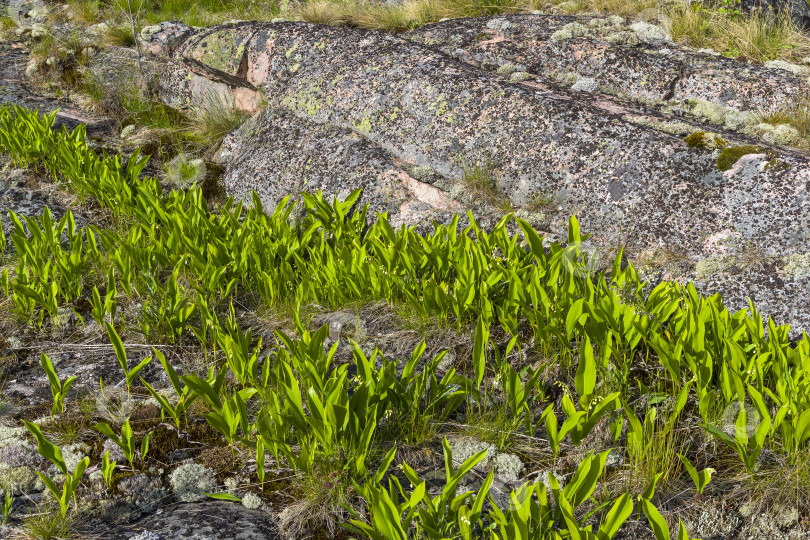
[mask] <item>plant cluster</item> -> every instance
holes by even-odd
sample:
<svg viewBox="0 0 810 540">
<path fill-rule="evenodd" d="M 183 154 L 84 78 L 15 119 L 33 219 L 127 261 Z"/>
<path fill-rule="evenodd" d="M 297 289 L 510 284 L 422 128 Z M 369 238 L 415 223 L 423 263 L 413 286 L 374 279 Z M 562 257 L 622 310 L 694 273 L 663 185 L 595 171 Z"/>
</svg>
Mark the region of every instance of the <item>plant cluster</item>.
<svg viewBox="0 0 810 540">
<path fill-rule="evenodd" d="M 143 303 L 137 329 L 152 343 L 194 342 L 214 360 L 204 373 L 180 373 L 154 349 L 176 395 L 168 397 L 140 379 L 178 429 L 188 422 L 192 406 L 203 409 L 205 422 L 235 451 L 255 452 L 257 478 L 263 487 L 270 462 L 314 481 L 353 516 L 349 529 L 374 539 L 435 538 L 612 538 L 636 508 L 644 513 L 657 539 L 670 538 L 667 523 L 653 501 L 657 490 L 683 467 L 701 494 L 714 473 L 684 447 L 675 453 L 676 428 L 686 412 L 699 418 L 706 433 L 738 459 L 753 483 L 765 450 L 796 463 L 810 438 L 810 338 L 790 341 L 787 327 L 763 320 L 754 306 L 731 314 L 718 296 L 704 298 L 693 287 L 665 281 L 651 290 L 619 253 L 609 274 L 590 272 L 577 219 L 570 219 L 567 244 L 548 243 L 526 222 L 508 214 L 488 233 L 469 215 L 470 225 L 460 231 L 458 217 L 424 236 L 407 227 L 393 229 L 383 214 L 370 221 L 356 191 L 342 202 L 304 193 L 300 213 L 288 196 L 268 214 L 255 194 L 251 209 L 229 200 L 217 213 L 209 211 L 200 189 L 164 191 L 155 179 L 140 177 L 147 160 L 137 152 L 128 159 L 98 153 L 86 144 L 84 129 L 53 131 L 53 116 L 9 107 L 0 109 L 0 150 L 21 165 L 41 167 L 85 204 L 99 204 L 115 227 L 77 229 L 69 212 L 57 223 L 46 210 L 40 219 L 12 217 L 12 262 L 2 275 L 3 290 L 19 317 L 41 327 L 86 296 L 92 296 L 93 317 L 104 324 L 129 388 L 151 357 L 130 368 L 112 305 L 126 297 Z M 456 492 L 463 477 L 485 457 L 478 453 L 456 468 L 448 443 L 444 443 L 446 485 L 436 497 L 428 495 L 425 481 L 405 464 L 400 473 L 388 471 L 399 445 L 424 443 L 466 400 L 487 408 L 497 395 L 509 433 L 547 439 L 553 460 L 573 449 L 581 449 L 599 426 L 606 426 L 615 446 L 623 439 L 636 475 L 652 453 L 662 462 L 621 492 L 595 500 L 595 485 L 606 476 L 607 452 L 587 455 L 563 489 L 550 474 L 548 484 L 527 482 L 510 496 L 507 510 L 493 502 L 484 513 L 492 472 L 478 491 Z M 313 303 L 334 307 L 369 299 L 404 305 L 422 316 L 476 329 L 467 371 L 436 372 L 445 355 L 423 360 L 425 345 L 419 345 L 401 371 L 377 349 L 369 354 L 352 344 L 354 375 L 334 361 L 339 342 L 327 348 L 328 326 L 313 332 L 299 320 L 300 306 Z M 296 335 L 277 331 L 270 346 L 239 326 L 234 307 L 236 297 L 272 308 L 292 304 Z M 58 450 L 34 424 L 25 423 L 38 441 L 38 448 L 65 476 L 63 488 L 42 476 L 65 516 L 87 462 L 69 472 Z M 148 456 L 151 434 L 137 435 L 127 419 L 118 433 L 105 423 L 95 428 L 122 448 L 131 469 Z M 545 385 L 536 366 L 514 366 L 515 359 L 537 350 L 573 373 L 573 385 L 556 390 Z M 62 382 L 45 356 L 41 357 L 54 396 L 54 414 L 62 411 L 71 380 Z M 109 268 L 105 295 L 85 282 L 91 268 Z M 101 464 L 104 481 L 111 486 L 116 465 L 106 455 Z M 736 410 L 730 431 L 716 421 L 728 409 Z M 719 449 L 717 469 L 732 472 Z M 682 524 L 677 538 L 689 538 Z M 492 338 L 507 335 L 506 346 Z"/>
</svg>

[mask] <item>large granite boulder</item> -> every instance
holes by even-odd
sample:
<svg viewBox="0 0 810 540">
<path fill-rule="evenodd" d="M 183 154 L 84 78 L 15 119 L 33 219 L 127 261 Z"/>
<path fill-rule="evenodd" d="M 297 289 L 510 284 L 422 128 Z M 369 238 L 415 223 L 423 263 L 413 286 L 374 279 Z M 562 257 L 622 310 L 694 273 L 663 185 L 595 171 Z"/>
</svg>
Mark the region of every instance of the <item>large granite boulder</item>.
<svg viewBox="0 0 810 540">
<path fill-rule="evenodd" d="M 484 152 L 498 157 L 497 191 L 515 207 L 528 212 L 537 200 L 551 201 L 533 221 L 553 238 L 564 238 L 568 216 L 577 214 L 594 247 L 609 255 L 619 246 L 652 276 L 696 280 L 705 292 L 722 292 L 730 308 L 745 308 L 750 296 L 764 313 L 800 328 L 810 328 L 808 244 L 810 164 L 806 155 L 755 129 L 754 111 L 776 107 L 807 87 L 802 75 L 774 67 L 755 66 L 690 50 L 671 43 L 660 28 L 613 19 L 581 19 L 519 16 L 443 22 L 402 37 L 354 29 L 325 27 L 302 23 L 237 23 L 194 31 L 172 26 L 150 36 L 151 50 L 167 60 L 161 85 L 166 102 L 179 106 L 196 103 L 211 91 L 248 110 L 263 100 L 269 104 L 253 123 L 264 135 L 254 137 L 251 127 L 235 135 L 245 152 L 226 162 L 226 188 L 240 196 L 255 188 L 271 202 L 301 188 L 295 172 L 317 140 L 334 155 L 342 140 L 363 138 L 351 152 L 377 152 L 360 174 L 372 200 L 391 186 L 392 170 L 430 169 L 442 178 L 439 199 L 452 195 L 464 200 L 463 166 Z M 305 172 L 336 194 L 350 186 L 333 159 L 310 161 L 324 172 Z M 572 87 L 559 73 L 576 68 L 578 79 L 595 79 Z M 407 189 L 393 190 L 408 198 Z M 279 173 L 289 163 L 294 169 Z"/>
</svg>

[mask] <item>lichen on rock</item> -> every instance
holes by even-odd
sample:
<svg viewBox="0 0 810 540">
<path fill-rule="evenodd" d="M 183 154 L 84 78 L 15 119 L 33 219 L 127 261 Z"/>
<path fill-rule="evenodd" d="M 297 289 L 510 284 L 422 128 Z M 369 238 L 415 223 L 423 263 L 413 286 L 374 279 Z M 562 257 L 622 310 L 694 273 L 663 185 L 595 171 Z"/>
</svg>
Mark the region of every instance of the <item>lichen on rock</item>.
<svg viewBox="0 0 810 540">
<path fill-rule="evenodd" d="M 661 27 L 647 22 L 640 21 L 630 25 L 630 29 L 634 31 L 640 42 L 650 45 L 659 46 L 672 41 L 672 39 L 668 33 Z"/>
<path fill-rule="evenodd" d="M 599 84 L 597 80 L 593 78 L 587 77 L 581 77 L 572 85 L 571 89 L 577 91 L 588 93 L 596 92 L 599 88 Z"/>
<path fill-rule="evenodd" d="M 495 474 L 502 480 L 508 482 L 516 482 L 523 476 L 525 469 L 525 465 L 524 464 L 517 455 L 505 453 L 499 453 L 495 460 Z"/>
<path fill-rule="evenodd" d="M 19 495 L 28 494 L 41 491 L 46 487 L 34 470 L 29 467 L 13 467 L 0 470 L 0 484 L 4 489 L 8 489 L 13 495 Z"/>
<path fill-rule="evenodd" d="M 572 22 L 567 24 L 552 34 L 550 39 L 554 42 L 559 42 L 571 39 L 577 37 L 587 36 L 591 35 L 591 30 L 586 26 L 578 22 Z"/>
<path fill-rule="evenodd" d="M 485 457 L 472 469 L 481 472 L 488 472 L 494 463 L 498 455 L 497 449 L 493 444 L 470 437 L 461 437 L 447 438 L 453 455 L 453 460 L 458 464 L 462 463 L 479 452 L 486 451 Z"/>
<path fill-rule="evenodd" d="M 251 492 L 247 492 L 242 498 L 242 503 L 246 508 L 251 509 L 258 509 L 262 507 L 263 503 L 262 499 L 258 496 Z"/>
<path fill-rule="evenodd" d="M 786 274 L 796 278 L 803 277 L 810 275 L 810 253 L 794 253 L 785 257 L 785 265 L 783 270 Z"/>
<path fill-rule="evenodd" d="M 173 471 L 170 477 L 170 483 L 177 499 L 182 502 L 191 502 L 203 500 L 206 496 L 205 493 L 210 493 L 215 491 L 216 486 L 215 475 L 214 471 L 200 464 L 194 463 L 188 463 L 182 465 Z"/>
<path fill-rule="evenodd" d="M 732 266 L 732 259 L 728 256 L 714 256 L 701 260 L 696 264 L 695 273 L 697 279 L 704 280 L 717 273 L 726 271 L 728 269 Z"/>
</svg>

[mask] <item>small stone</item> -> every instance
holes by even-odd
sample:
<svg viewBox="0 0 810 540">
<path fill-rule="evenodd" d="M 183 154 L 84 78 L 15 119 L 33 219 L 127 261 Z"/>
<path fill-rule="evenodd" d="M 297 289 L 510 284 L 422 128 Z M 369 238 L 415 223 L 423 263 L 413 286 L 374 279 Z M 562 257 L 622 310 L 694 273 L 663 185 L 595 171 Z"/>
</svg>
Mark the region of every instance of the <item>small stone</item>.
<svg viewBox="0 0 810 540">
<path fill-rule="evenodd" d="M 606 458 L 605 465 L 605 470 L 608 471 L 614 470 L 618 468 L 623 464 L 624 460 L 621 454 L 614 449 L 611 449 Z"/>
<path fill-rule="evenodd" d="M 453 365 L 456 359 L 456 355 L 452 350 L 448 350 L 445 355 L 436 367 L 436 373 L 446 373 Z"/>
</svg>

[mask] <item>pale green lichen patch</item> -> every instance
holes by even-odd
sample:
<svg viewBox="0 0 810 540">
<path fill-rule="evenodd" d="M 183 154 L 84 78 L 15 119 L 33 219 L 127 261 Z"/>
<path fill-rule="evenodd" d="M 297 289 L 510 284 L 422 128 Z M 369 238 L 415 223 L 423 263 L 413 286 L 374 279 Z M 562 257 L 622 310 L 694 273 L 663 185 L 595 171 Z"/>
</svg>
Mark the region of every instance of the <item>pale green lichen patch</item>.
<svg viewBox="0 0 810 540">
<path fill-rule="evenodd" d="M 34 470 L 28 467 L 14 467 L 9 469 L 0 470 L 0 484 L 4 489 L 8 489 L 13 495 L 18 495 L 29 494 L 35 492 L 42 491 L 45 486 Z"/>
<path fill-rule="evenodd" d="M 515 83 L 522 82 L 527 80 L 532 79 L 532 75 L 530 73 L 523 71 L 512 73 L 509 79 L 510 83 Z"/>
<path fill-rule="evenodd" d="M 554 42 L 559 42 L 578 37 L 588 36 L 591 34 L 591 30 L 586 26 L 577 22 L 573 22 L 563 26 L 560 30 L 558 30 L 551 35 L 551 40 Z"/>
<path fill-rule="evenodd" d="M 232 30 L 226 29 L 206 36 L 203 42 L 197 45 L 192 52 L 193 57 L 213 69 L 234 75 L 244 54 L 248 36 L 236 29 Z"/>
<path fill-rule="evenodd" d="M 366 115 L 358 122 L 354 122 L 353 126 L 355 130 L 361 133 L 369 133 L 372 128 L 372 124 L 370 116 Z"/>
<path fill-rule="evenodd" d="M 20 444 L 26 446 L 30 446 L 30 441 L 26 436 L 28 430 L 24 427 L 9 427 L 0 425 L 0 448 L 8 446 Z"/>
<path fill-rule="evenodd" d="M 655 129 L 662 132 L 677 136 L 684 136 L 691 133 L 695 130 L 694 126 L 683 122 L 662 120 L 645 116 L 623 115 L 623 120 L 630 122 L 634 124 Z"/>
<path fill-rule="evenodd" d="M 795 253 L 788 255 L 785 259 L 784 273 L 796 278 L 810 275 L 810 252 L 806 253 Z"/>
<path fill-rule="evenodd" d="M 505 76 L 509 76 L 516 71 L 516 66 L 511 63 L 506 63 L 498 68 L 496 71 L 499 75 Z"/>
<path fill-rule="evenodd" d="M 756 113 L 749 111 L 742 111 L 703 100 L 691 100 L 687 106 L 688 112 L 713 124 L 723 126 L 728 129 L 736 130 L 756 122 Z"/>
<path fill-rule="evenodd" d="M 798 76 L 806 76 L 810 75 L 810 67 L 795 64 L 782 60 L 773 60 L 771 61 L 765 62 L 764 66 L 768 68 L 784 70 Z"/>
<path fill-rule="evenodd" d="M 795 127 L 785 124 L 776 125 L 764 123 L 755 125 L 755 129 L 759 130 L 762 139 L 772 144 L 783 146 L 798 146 L 801 141 L 801 135 Z"/>
<path fill-rule="evenodd" d="M 715 274 L 723 272 L 729 269 L 733 264 L 733 258 L 729 256 L 717 256 L 704 259 L 696 263 L 695 272 L 696 278 L 700 280 L 704 280 Z"/>
</svg>

